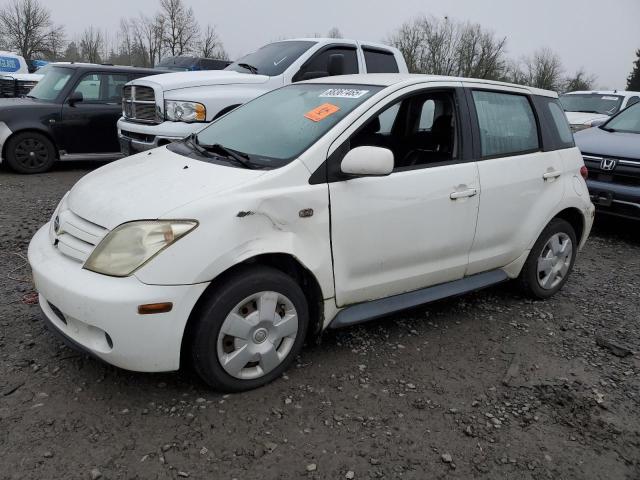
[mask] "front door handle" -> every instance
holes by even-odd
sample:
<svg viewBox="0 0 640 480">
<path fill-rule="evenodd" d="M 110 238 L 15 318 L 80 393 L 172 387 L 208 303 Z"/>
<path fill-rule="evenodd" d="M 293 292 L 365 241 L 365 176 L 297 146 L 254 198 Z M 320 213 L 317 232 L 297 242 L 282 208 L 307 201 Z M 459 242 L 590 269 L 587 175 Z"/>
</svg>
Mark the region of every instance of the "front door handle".
<svg viewBox="0 0 640 480">
<path fill-rule="evenodd" d="M 472 188 L 464 190 L 456 191 L 455 191 L 450 194 L 450 199 L 453 200 L 470 197 L 477 195 L 477 189 L 473 188 Z"/>
<path fill-rule="evenodd" d="M 557 178 L 561 176 L 562 172 L 558 170 L 552 170 L 545 172 L 542 177 L 546 181 Z"/>
</svg>

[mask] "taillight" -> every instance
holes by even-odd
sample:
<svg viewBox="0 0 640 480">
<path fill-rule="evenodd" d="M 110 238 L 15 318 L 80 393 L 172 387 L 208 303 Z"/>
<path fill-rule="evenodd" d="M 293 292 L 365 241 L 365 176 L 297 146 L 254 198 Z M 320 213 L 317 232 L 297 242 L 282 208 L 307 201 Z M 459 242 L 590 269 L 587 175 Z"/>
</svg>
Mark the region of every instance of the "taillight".
<svg viewBox="0 0 640 480">
<path fill-rule="evenodd" d="M 586 166 L 584 164 L 580 169 L 580 173 L 584 180 L 586 180 L 588 177 L 588 170 Z"/>
</svg>

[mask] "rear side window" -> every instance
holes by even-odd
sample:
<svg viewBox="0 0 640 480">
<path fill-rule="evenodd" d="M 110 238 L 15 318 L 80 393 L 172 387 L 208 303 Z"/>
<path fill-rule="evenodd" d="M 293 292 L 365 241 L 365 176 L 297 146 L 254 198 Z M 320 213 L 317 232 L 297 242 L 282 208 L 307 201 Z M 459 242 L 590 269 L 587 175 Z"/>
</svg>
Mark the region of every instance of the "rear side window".
<svg viewBox="0 0 640 480">
<path fill-rule="evenodd" d="M 370 73 L 399 73 L 398 65 L 393 53 L 379 50 L 368 49 L 364 48 L 363 50 L 366 64 L 367 72 Z"/>
<path fill-rule="evenodd" d="M 484 91 L 472 91 L 480 130 L 481 151 L 483 157 L 502 156 L 521 154 L 539 149 L 539 140 L 536 121 L 532 108 L 527 98 L 521 95 Z"/>
<path fill-rule="evenodd" d="M 543 150 L 548 151 L 575 147 L 574 139 L 564 110 L 560 101 L 555 98 L 545 96 L 535 95 L 532 98 L 541 123 L 541 129 L 543 146 Z"/>
</svg>

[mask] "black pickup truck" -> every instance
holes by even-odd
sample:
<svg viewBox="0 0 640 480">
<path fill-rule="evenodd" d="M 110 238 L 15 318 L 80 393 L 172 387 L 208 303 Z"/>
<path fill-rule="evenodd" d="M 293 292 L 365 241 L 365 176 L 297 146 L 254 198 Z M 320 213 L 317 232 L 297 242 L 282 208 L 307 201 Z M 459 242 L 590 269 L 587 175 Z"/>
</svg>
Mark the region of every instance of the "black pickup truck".
<svg viewBox="0 0 640 480">
<path fill-rule="evenodd" d="M 111 160 L 121 157 L 116 125 L 122 111 L 122 89 L 127 82 L 141 77 L 165 73 L 160 70 L 90 64 L 48 64 L 44 77 L 25 97 L 0 99 L 0 161 L 18 173 L 39 173 L 49 170 L 55 161 L 84 159 Z"/>
</svg>

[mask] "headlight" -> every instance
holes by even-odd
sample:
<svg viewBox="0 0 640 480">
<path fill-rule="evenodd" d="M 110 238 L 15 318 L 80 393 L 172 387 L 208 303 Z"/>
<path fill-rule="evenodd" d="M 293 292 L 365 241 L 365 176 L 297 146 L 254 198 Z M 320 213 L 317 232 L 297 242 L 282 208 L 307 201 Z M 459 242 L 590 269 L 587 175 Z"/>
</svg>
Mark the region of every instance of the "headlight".
<svg viewBox="0 0 640 480">
<path fill-rule="evenodd" d="M 136 270 L 163 250 L 194 229 L 199 223 L 194 220 L 168 220 L 166 221 L 136 221 L 123 224 L 111 231 L 98 245 L 84 264 L 83 268 L 106 275 L 121 277 L 129 276 Z"/>
<path fill-rule="evenodd" d="M 181 101 L 165 100 L 165 119 L 171 121 L 194 122 L 204 122 L 206 119 L 206 109 L 204 105 L 196 102 Z"/>
</svg>

